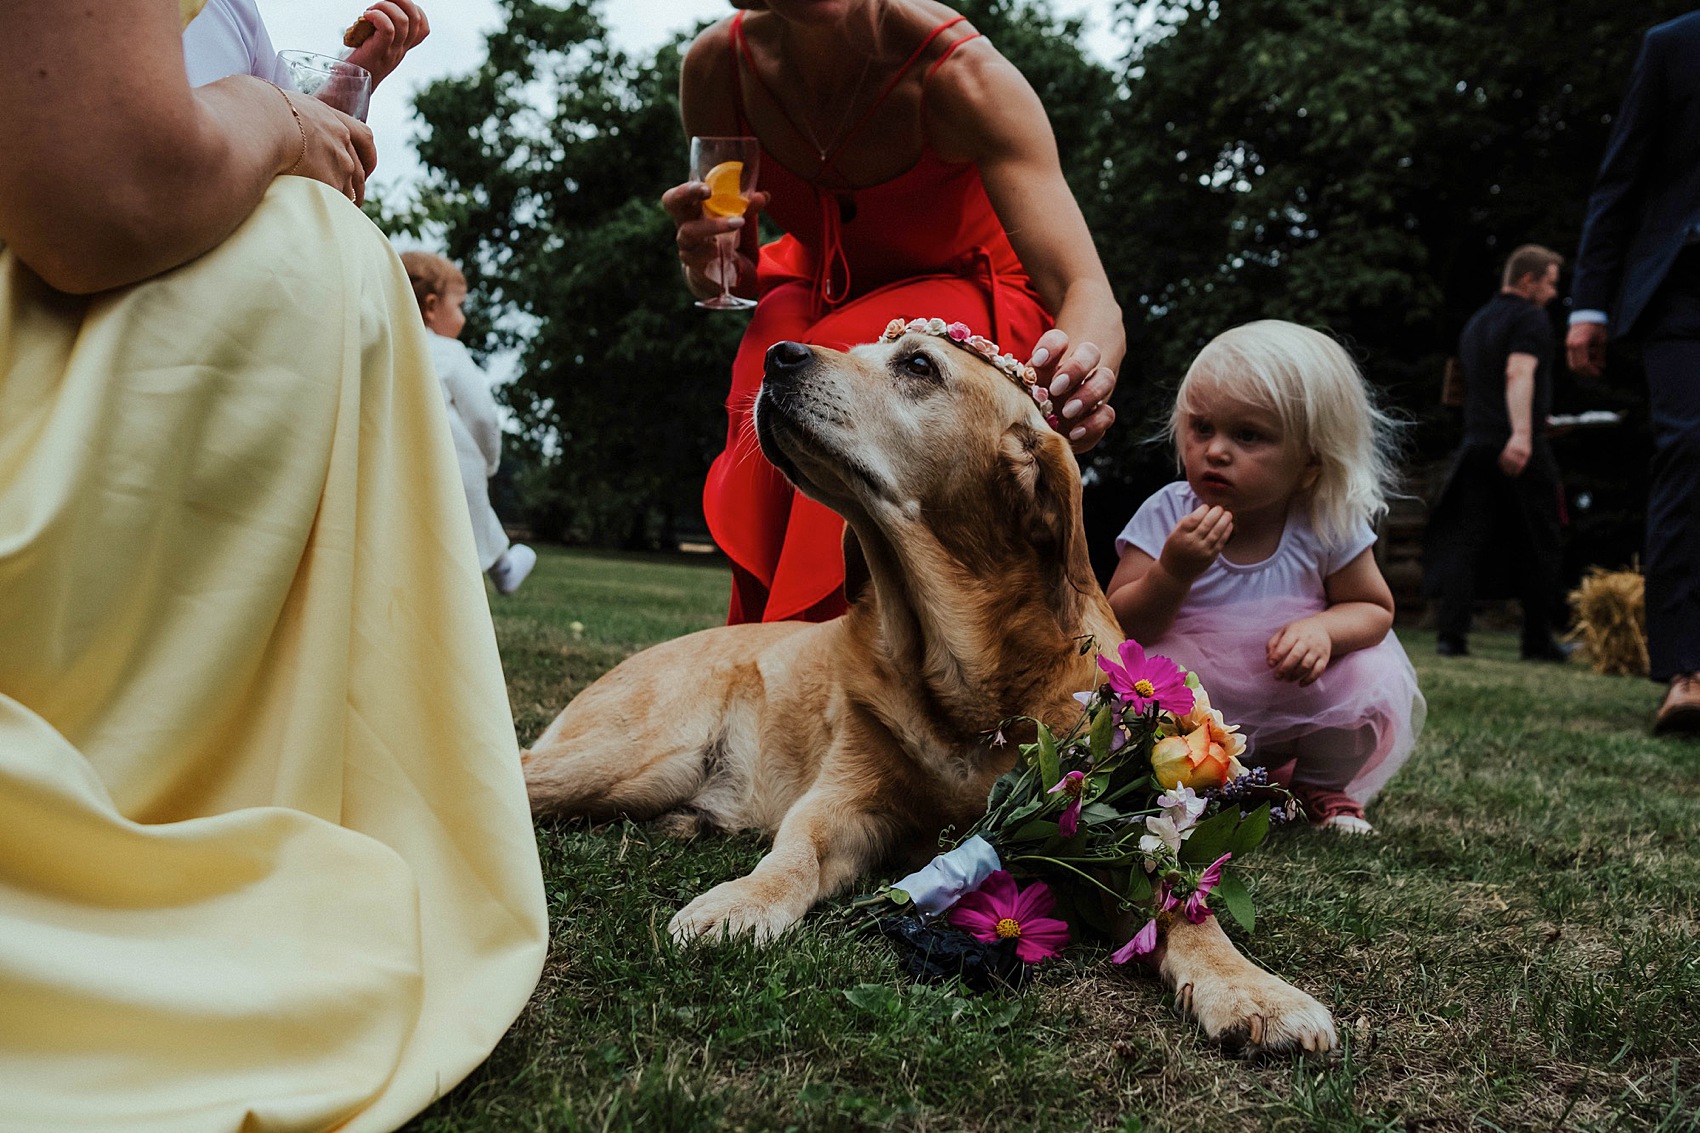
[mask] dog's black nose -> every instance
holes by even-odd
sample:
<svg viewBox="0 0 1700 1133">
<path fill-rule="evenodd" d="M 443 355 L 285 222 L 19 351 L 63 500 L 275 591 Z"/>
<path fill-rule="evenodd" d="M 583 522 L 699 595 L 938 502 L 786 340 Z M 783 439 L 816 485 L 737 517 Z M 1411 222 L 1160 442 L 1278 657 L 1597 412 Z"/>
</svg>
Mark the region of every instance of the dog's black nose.
<svg viewBox="0 0 1700 1133">
<path fill-rule="evenodd" d="M 794 376 L 812 361 L 813 354 L 809 347 L 794 341 L 785 340 L 772 345 L 767 352 L 765 358 L 765 373 L 771 376 Z"/>
</svg>

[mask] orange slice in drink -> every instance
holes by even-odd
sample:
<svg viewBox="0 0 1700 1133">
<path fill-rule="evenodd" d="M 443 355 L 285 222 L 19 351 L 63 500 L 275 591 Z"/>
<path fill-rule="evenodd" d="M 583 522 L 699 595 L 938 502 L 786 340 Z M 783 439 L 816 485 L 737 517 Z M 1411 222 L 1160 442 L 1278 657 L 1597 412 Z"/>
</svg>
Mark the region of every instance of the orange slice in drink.
<svg viewBox="0 0 1700 1133">
<path fill-rule="evenodd" d="M 703 202 L 702 208 L 706 216 L 718 218 L 743 216 L 747 203 L 739 191 L 743 165 L 742 161 L 727 161 L 716 165 L 704 176 L 704 182 L 710 190 L 710 197 Z"/>
</svg>

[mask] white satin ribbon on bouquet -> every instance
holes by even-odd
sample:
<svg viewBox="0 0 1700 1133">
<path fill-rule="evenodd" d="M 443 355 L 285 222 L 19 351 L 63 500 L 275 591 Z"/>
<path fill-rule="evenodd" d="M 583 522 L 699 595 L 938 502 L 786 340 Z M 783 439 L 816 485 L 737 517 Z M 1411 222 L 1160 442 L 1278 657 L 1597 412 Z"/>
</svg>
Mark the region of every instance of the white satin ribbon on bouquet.
<svg viewBox="0 0 1700 1133">
<path fill-rule="evenodd" d="M 973 836 L 955 848 L 938 856 L 919 870 L 893 883 L 890 888 L 905 893 L 915 908 L 929 915 L 937 915 L 950 907 L 965 894 L 976 890 L 989 874 L 1001 868 L 1001 862 L 993 845 L 978 836 Z"/>
</svg>

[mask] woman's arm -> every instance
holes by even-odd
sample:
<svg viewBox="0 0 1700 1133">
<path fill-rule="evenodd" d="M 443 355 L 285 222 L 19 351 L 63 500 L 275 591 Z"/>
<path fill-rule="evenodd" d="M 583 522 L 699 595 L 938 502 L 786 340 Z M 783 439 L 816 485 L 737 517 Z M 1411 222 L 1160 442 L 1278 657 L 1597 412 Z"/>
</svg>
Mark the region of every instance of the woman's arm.
<svg viewBox="0 0 1700 1133">
<path fill-rule="evenodd" d="M 995 210 L 1034 285 L 1066 338 L 1060 360 L 1044 363 L 1065 417 L 1063 426 L 1078 452 L 1098 442 L 1115 415 L 1105 402 L 1113 391 L 1126 346 L 1121 314 L 1079 207 L 1063 176 L 1052 131 L 1039 99 L 1020 72 L 983 39 L 966 42 L 929 81 L 926 94 L 927 132 L 934 151 L 947 160 L 975 162 Z M 1060 336 L 1046 336 L 1039 345 L 1049 350 L 1063 342 Z"/>
<path fill-rule="evenodd" d="M 701 206 L 711 193 L 704 183 L 692 179 L 669 189 L 660 200 L 676 227 L 676 242 L 687 288 L 700 299 L 720 294 L 720 284 L 707 275 L 708 266 L 717 262 L 716 235 L 743 230 L 740 241 L 739 278 L 732 286 L 734 293 L 747 294 L 758 256 L 756 218 L 768 200 L 766 192 L 751 192 L 745 216 L 721 218 L 704 217 Z M 730 59 L 730 19 L 704 30 L 688 49 L 681 71 L 680 104 L 685 136 L 736 136 L 740 133 L 732 93 L 734 80 Z"/>
<path fill-rule="evenodd" d="M 184 68 L 176 0 L 113 0 L 99 5 L 11 4 L 0 13 L 0 239 L 53 287 L 85 294 L 133 282 L 177 266 L 215 246 L 251 213 L 273 179 L 289 170 L 324 181 L 358 199 L 376 159 L 369 129 L 309 99 L 284 95 L 269 84 L 242 75 L 191 91 Z"/>
</svg>

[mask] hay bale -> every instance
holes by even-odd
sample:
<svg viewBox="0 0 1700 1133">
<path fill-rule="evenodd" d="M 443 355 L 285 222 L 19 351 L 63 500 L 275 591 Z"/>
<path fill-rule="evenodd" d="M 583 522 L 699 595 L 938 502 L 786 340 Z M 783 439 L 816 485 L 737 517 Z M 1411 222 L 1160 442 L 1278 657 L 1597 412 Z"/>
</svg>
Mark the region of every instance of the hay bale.
<svg viewBox="0 0 1700 1133">
<path fill-rule="evenodd" d="M 1636 569 L 1611 571 L 1594 566 L 1568 598 L 1575 624 L 1565 638 L 1577 642 L 1595 672 L 1608 675 L 1647 676 L 1649 668 L 1645 630 L 1644 578 Z"/>
</svg>

